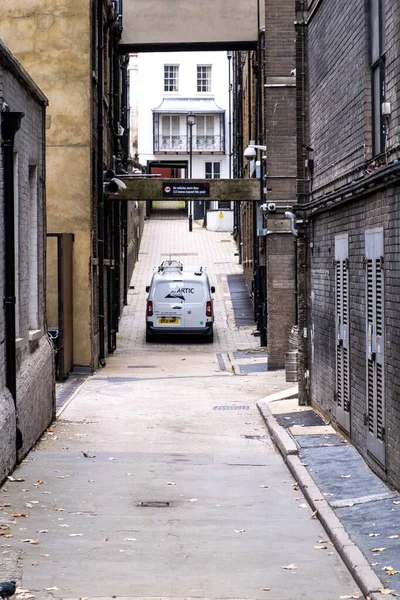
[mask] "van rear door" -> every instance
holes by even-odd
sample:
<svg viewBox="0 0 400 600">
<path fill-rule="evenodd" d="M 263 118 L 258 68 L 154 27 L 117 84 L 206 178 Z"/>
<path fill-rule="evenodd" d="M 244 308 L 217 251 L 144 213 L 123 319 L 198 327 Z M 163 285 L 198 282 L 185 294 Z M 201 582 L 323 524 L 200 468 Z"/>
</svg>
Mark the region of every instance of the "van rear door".
<svg viewBox="0 0 400 600">
<path fill-rule="evenodd" d="M 185 279 L 182 291 L 185 298 L 184 304 L 185 320 L 185 324 L 186 328 L 205 328 L 207 320 L 206 317 L 206 302 L 208 298 L 206 296 L 206 288 L 204 281 L 198 280 Z"/>
<path fill-rule="evenodd" d="M 174 280 L 169 279 L 164 281 L 158 281 L 156 284 L 153 297 L 153 303 L 154 327 L 168 330 L 168 328 L 179 329 L 185 327 L 185 316 L 184 305 L 185 299 L 181 290 L 184 284 L 183 280 L 178 278 Z"/>
</svg>

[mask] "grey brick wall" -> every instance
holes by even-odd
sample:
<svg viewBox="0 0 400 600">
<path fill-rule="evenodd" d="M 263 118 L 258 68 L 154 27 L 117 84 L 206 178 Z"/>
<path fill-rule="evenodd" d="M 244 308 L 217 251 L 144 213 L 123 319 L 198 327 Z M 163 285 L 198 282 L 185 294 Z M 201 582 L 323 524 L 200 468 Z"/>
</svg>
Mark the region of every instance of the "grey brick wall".
<svg viewBox="0 0 400 600">
<path fill-rule="evenodd" d="M 378 187 L 372 181 L 384 170 L 395 173 L 399 156 L 400 112 L 398 103 L 400 82 L 400 33 L 398 27 L 400 7 L 397 3 L 384 2 L 386 43 L 386 99 L 391 103 L 392 113 L 389 119 L 386 153 L 371 163 L 371 97 L 367 3 L 362 0 L 330 2 L 323 0 L 308 25 L 309 143 L 314 148 L 315 170 L 313 199 L 326 199 L 326 193 L 336 190 L 337 198 L 328 205 L 320 205 L 318 213 L 308 212 L 307 242 L 309 251 L 309 270 L 308 327 L 310 334 L 308 367 L 311 373 L 310 390 L 312 402 L 335 422 L 335 356 L 334 239 L 336 234 L 349 233 L 350 321 L 351 440 L 369 463 L 394 486 L 400 489 L 400 408 L 398 398 L 398 375 L 400 367 L 399 323 L 400 319 L 400 286 L 398 282 L 400 242 L 399 176 Z M 362 260 L 365 253 L 365 230 L 382 226 L 384 230 L 385 374 L 386 466 L 384 471 L 368 453 L 366 448 L 367 430 L 363 420 L 366 409 L 366 309 L 365 272 Z M 346 184 L 360 183 L 359 197 L 345 196 Z"/>
<path fill-rule="evenodd" d="M 295 66 L 296 51 L 294 22 L 296 18 L 295 0 L 266 0 L 265 7 L 266 19 L 264 73 L 264 89 L 265 137 L 267 149 L 265 166 L 266 172 L 267 201 L 285 206 L 293 206 L 296 202 L 296 177 L 297 173 L 296 152 L 296 90 L 295 77 L 290 75 Z M 293 235 L 289 233 L 289 221 L 282 216 L 286 208 L 271 214 L 265 220 L 265 227 L 276 232 L 266 237 L 267 341 L 270 368 L 281 368 L 285 366 L 285 353 L 288 348 L 289 333 L 295 321 L 295 251 Z"/>
<path fill-rule="evenodd" d="M 314 191 L 327 185 L 334 179 L 341 178 L 358 168 L 363 167 L 365 158 L 371 156 L 370 142 L 371 128 L 370 119 L 366 119 L 370 109 L 370 87 L 367 75 L 369 67 L 368 22 L 365 6 L 365 0 L 341 1 L 335 2 L 323 2 L 311 20 L 308 29 L 308 78 L 310 102 L 309 107 L 309 141 L 314 150 L 313 157 L 315 162 L 314 179 Z"/>
<path fill-rule="evenodd" d="M 45 149 L 44 130 L 45 98 L 5 47 L 0 44 L 0 96 L 4 97 L 11 110 L 25 113 L 15 139 L 15 152 L 18 158 L 15 201 L 16 233 L 18 241 L 17 314 L 18 337 L 16 355 L 17 379 L 17 419 L 23 438 L 23 446 L 20 451 L 19 458 L 26 454 L 52 420 L 55 406 L 54 365 L 53 351 L 47 336 L 45 313 L 45 250 L 46 246 L 45 195 Z M 6 380 L 5 347 L 4 342 L 0 348 L 0 482 L 16 462 L 15 445 L 16 417 L 14 403 L 5 385 Z M 32 272 L 36 272 L 37 306 L 37 318 L 35 334 L 32 330 L 30 316 L 32 305 L 30 298 Z M 0 285 L 4 287 L 4 219 L 2 209 L 0 215 Z M 36 247 L 30 246 L 30 232 L 33 220 L 37 220 L 37 238 Z M 32 193 L 29 168 L 36 168 L 37 180 L 36 190 Z M 4 190 L 3 161 L 0 160 L 0 196 L 3 204 Z M 4 313 L 0 310 L 0 337 L 4 340 Z M 32 210 L 34 196 L 36 200 L 36 210 Z"/>
</svg>

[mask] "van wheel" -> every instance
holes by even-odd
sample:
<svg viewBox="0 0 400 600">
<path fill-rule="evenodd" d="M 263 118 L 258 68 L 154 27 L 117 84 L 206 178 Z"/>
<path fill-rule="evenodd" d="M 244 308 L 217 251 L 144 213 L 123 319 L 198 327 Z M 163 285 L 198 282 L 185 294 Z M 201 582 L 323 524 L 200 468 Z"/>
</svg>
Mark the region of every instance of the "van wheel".
<svg viewBox="0 0 400 600">
<path fill-rule="evenodd" d="M 145 339 L 147 343 L 149 343 L 153 342 L 154 338 L 153 337 L 147 330 L 146 333 Z"/>
<path fill-rule="evenodd" d="M 211 343 L 209 344 L 213 343 L 214 334 L 212 330 L 211 333 L 205 338 L 206 342 L 207 343 Z"/>
</svg>

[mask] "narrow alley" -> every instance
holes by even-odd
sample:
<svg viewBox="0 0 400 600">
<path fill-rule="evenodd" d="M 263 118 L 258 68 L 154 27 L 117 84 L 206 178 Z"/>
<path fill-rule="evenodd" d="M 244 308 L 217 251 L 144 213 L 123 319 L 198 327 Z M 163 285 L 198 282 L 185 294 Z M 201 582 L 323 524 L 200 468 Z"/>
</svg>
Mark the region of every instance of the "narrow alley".
<svg viewBox="0 0 400 600">
<path fill-rule="evenodd" d="M 267 372 L 265 359 L 253 334 L 254 326 L 235 326 L 226 275 L 241 273 L 230 234 L 207 231 L 195 222 L 192 234 L 187 231 L 187 219 L 154 219 L 146 223 L 140 258 L 133 277 L 128 306 L 121 321 L 117 353 L 108 359 L 106 368 L 89 377 L 59 411 L 58 418 L 0 492 L 3 576 L 17 579 L 20 588 L 17 597 L 26 599 L 125 598 L 208 598 L 216 599 L 331 600 L 361 596 L 352 578 L 309 507 L 272 442 L 256 405 L 257 400 L 289 387 L 281 371 Z M 214 344 L 190 343 L 145 344 L 145 289 L 154 267 L 170 255 L 183 261 L 206 266 L 215 287 L 216 336 Z"/>
</svg>

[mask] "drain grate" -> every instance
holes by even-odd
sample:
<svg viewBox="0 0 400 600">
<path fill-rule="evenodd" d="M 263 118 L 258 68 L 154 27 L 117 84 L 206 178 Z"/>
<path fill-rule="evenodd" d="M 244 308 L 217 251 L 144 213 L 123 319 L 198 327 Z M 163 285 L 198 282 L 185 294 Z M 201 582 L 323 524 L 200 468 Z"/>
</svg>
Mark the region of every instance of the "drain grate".
<svg viewBox="0 0 400 600">
<path fill-rule="evenodd" d="M 167 257 L 176 256 L 198 256 L 198 253 L 188 252 L 175 252 L 171 253 L 163 253 L 159 255 L 162 256 L 169 256 Z"/>
<path fill-rule="evenodd" d="M 234 405 L 229 406 L 229 405 L 227 406 L 215 406 L 214 405 L 213 410 L 249 410 L 249 406 L 238 406 Z"/>
<path fill-rule="evenodd" d="M 217 361 L 220 371 L 227 371 L 226 365 L 222 354 L 221 353 L 217 353 L 216 355 Z"/>
<path fill-rule="evenodd" d="M 139 507 L 159 508 L 165 508 L 170 506 L 170 502 L 158 501 L 146 501 L 144 502 L 140 502 L 136 505 Z"/>
</svg>

